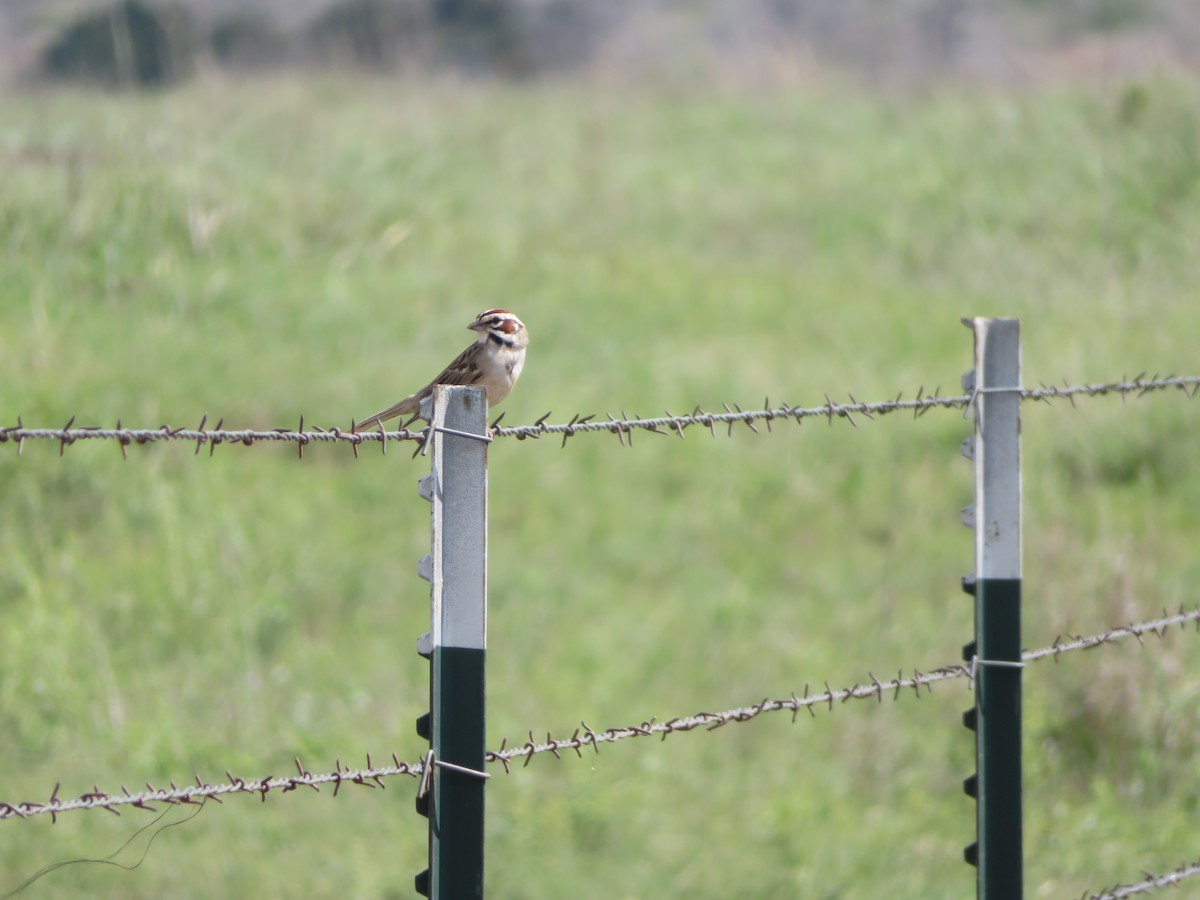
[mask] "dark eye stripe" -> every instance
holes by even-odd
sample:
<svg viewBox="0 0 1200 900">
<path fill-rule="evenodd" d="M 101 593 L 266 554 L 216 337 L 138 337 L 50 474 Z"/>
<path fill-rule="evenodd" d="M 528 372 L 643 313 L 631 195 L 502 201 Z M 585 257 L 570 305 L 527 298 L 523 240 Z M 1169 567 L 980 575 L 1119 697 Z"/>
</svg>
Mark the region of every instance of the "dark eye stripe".
<svg viewBox="0 0 1200 900">
<path fill-rule="evenodd" d="M 477 321 L 490 329 L 494 329 L 509 334 L 513 334 L 524 327 L 514 314 L 506 310 L 496 309 L 484 311 L 477 316 Z"/>
</svg>

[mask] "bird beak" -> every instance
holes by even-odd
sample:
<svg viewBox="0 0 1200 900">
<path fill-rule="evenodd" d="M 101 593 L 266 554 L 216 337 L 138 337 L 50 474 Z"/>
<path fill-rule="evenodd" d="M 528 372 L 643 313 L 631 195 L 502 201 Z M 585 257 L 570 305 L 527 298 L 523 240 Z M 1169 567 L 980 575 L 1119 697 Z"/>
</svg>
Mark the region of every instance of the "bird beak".
<svg viewBox="0 0 1200 900">
<path fill-rule="evenodd" d="M 483 323 L 478 320 L 475 320 L 467 326 L 469 330 L 477 331 L 481 331 L 485 330 L 487 326 Z"/>
</svg>

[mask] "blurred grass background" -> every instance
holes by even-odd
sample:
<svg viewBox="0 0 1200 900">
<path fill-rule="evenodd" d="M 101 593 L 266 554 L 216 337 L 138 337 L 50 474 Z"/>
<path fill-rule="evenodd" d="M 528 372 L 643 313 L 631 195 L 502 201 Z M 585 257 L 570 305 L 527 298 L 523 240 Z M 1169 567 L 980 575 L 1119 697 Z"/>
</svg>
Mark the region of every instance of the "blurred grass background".
<svg viewBox="0 0 1200 900">
<path fill-rule="evenodd" d="M 0 422 L 194 426 L 204 414 L 231 427 L 343 426 L 422 384 L 471 338 L 464 326 L 483 307 L 510 306 L 527 322 L 534 343 L 505 421 L 741 405 L 955 391 L 972 355 L 963 315 L 1020 316 L 1026 382 L 1100 382 L 1142 372 L 1196 374 L 1200 159 L 1200 94 L 1186 77 L 1028 90 L 964 86 L 884 94 L 837 82 L 768 87 L 402 81 L 332 74 L 199 79 L 174 92 L 137 95 L 41 88 L 0 94 Z M 0 797 L 12 802 L 151 783 L 285 774 L 297 754 L 312 771 L 423 752 L 412 722 L 426 707 L 426 666 L 413 647 L 428 622 L 427 586 L 414 573 L 428 542 L 427 507 L 414 490 L 424 461 L 330 448 L 220 447 L 212 458 L 183 446 L 117 447 L 36 443 L 0 452 L 0 569 L 6 625 L 0 637 Z M 604 436 L 494 444 L 491 454 L 489 742 L 681 715 L 955 661 L 971 630 L 971 607 L 957 587 L 973 556 L 957 511 L 970 500 L 970 471 L 958 448 L 970 425 L 954 412 L 849 425 L 778 425 L 773 434 L 637 439 L 631 450 Z M 974 889 L 960 850 L 973 836 L 974 810 L 960 786 L 974 766 L 965 687 L 951 684 L 926 697 L 649 741 L 628 741 L 581 760 L 541 758 L 488 786 L 488 891 L 498 897 L 959 897 Z M 1028 895 L 1070 896 L 1194 858 L 1200 662 L 1191 636 L 1040 663 L 1026 672 Z M 1200 420 L 1194 403 L 1175 393 L 1126 402 L 1112 398 L 1025 407 L 1026 647 L 1196 603 Z M 385 789 L 232 799 L 161 835 L 135 873 L 82 864 L 50 873 L 28 895 L 408 897 L 426 845 L 407 779 Z M 48 862 L 113 853 L 150 816 L 136 811 L 2 823 L 0 889 L 12 889 Z M 136 863 L 145 836 L 117 859 Z"/>
</svg>

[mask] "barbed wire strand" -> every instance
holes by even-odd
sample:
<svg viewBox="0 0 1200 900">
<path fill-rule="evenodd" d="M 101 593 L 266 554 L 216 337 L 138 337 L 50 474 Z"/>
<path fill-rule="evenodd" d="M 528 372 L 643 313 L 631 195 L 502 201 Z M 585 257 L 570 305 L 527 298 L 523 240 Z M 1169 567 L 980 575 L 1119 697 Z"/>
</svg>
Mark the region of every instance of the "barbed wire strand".
<svg viewBox="0 0 1200 900">
<path fill-rule="evenodd" d="M 536 438 L 546 434 L 562 434 L 563 442 L 578 433 L 605 431 L 616 434 L 622 443 L 630 442 L 634 428 L 667 435 L 673 433 L 682 438 L 684 429 L 695 425 L 705 426 L 715 437 L 717 424 L 724 425 L 731 436 L 734 424 L 745 424 L 757 433 L 754 422 L 764 420 L 770 432 L 772 421 L 777 419 L 801 421 L 806 418 L 825 418 L 830 425 L 834 418 L 843 418 L 856 427 L 855 414 L 870 420 L 896 411 L 911 410 L 916 418 L 935 408 L 966 409 L 977 395 L 940 396 L 940 387 L 927 397 L 922 386 L 913 400 L 905 400 L 898 394 L 895 400 L 871 403 L 860 402 L 850 394 L 850 403 L 836 403 L 826 394 L 826 404 L 814 407 L 792 407 L 786 404 L 773 408 L 766 398 L 762 410 L 744 410 L 736 404 L 732 410 L 726 403 L 724 413 L 706 412 L 698 407 L 689 415 L 676 416 L 667 411 L 662 418 L 625 417 L 590 422 L 595 416 L 575 417 L 566 424 L 546 425 L 549 412 L 532 425 L 493 429 L 494 437 Z M 1153 376 L 1149 378 L 1143 373 L 1136 377 L 1108 383 L 1074 386 L 1064 383 L 1061 387 L 1043 383 L 1037 388 L 1021 390 L 1022 399 L 1047 403 L 1063 397 L 1073 403 L 1076 396 L 1101 396 L 1109 394 L 1144 396 L 1149 393 L 1175 388 L 1181 390 L 1190 398 L 1200 391 L 1200 376 Z"/>
<path fill-rule="evenodd" d="M 932 691 L 932 685 L 941 681 L 973 678 L 970 664 L 956 664 L 925 672 L 914 669 L 912 675 L 883 680 L 868 672 L 869 682 L 835 690 L 825 680 L 822 691 L 813 694 L 806 683 L 803 694 L 777 700 L 765 699 L 758 704 L 717 712 L 703 712 L 662 722 L 653 719 L 634 726 L 615 727 L 598 732 L 584 723 L 568 738 L 537 741 L 530 730 L 528 741 L 510 748 L 506 737 L 498 750 L 485 753 L 486 761 L 501 764 L 507 773 L 513 760 L 523 758 L 525 767 L 535 755 L 549 753 L 560 759 L 563 751 L 573 751 L 580 756 L 587 747 L 598 753 L 600 745 L 635 737 L 662 736 L 702 728 L 711 731 L 730 723 L 747 722 L 767 712 L 792 711 L 793 722 L 802 709 L 814 716 L 821 705 L 831 711 L 838 705 L 853 699 L 882 701 L 889 693 L 894 701 L 908 688 L 919 698 L 922 687 Z M 212 785 L 195 774 L 195 784 L 159 789 L 148 783 L 145 791 L 133 793 L 122 785 L 120 794 L 101 791 L 98 786 L 74 799 L 59 799 L 60 781 L 46 802 L 0 802 L 0 819 L 29 818 L 48 813 L 55 822 L 59 813 L 100 808 L 119 814 L 118 807 L 127 806 L 154 812 L 154 803 L 193 803 L 239 793 L 259 795 L 264 802 L 271 791 L 287 793 L 304 786 L 318 791 L 320 785 L 333 784 L 335 797 L 344 783 L 371 788 L 386 787 L 382 779 L 402 774 L 424 781 L 429 759 L 408 763 L 391 754 L 392 765 L 375 766 L 367 753 L 365 769 L 345 768 L 339 759 L 334 772 L 313 774 L 295 758 L 296 775 L 245 780 L 226 772 L 227 782 Z M 1143 643 L 1143 636 L 1152 634 L 1162 639 L 1175 625 L 1185 630 L 1190 622 L 1200 634 L 1200 607 L 1189 611 L 1181 607 L 1179 612 L 1150 621 L 1130 624 L 1089 636 L 1059 635 L 1051 646 L 1021 654 L 1027 662 L 1115 643 L 1131 637 Z"/>
<path fill-rule="evenodd" d="M 940 396 L 940 388 L 927 396 L 922 385 L 914 399 L 904 400 L 901 393 L 893 400 L 871 403 L 858 401 L 851 393 L 849 403 L 836 403 L 826 394 L 826 404 L 812 407 L 775 406 L 766 398 L 761 409 L 747 410 L 736 404 L 723 404 L 725 412 L 710 412 L 697 407 L 689 414 L 645 418 L 625 415 L 597 420 L 596 415 L 574 415 L 567 423 L 548 424 L 549 412 L 530 425 L 499 427 L 503 414 L 492 424 L 492 438 L 536 439 L 546 435 L 561 435 L 563 446 L 569 438 L 579 434 L 608 432 L 631 447 L 634 430 L 684 438 L 686 429 L 699 426 L 716 436 L 718 424 L 731 436 L 734 426 L 742 423 L 758 434 L 757 421 L 765 424 L 769 433 L 775 420 L 802 422 L 806 418 L 844 419 L 856 428 L 860 417 L 870 420 L 895 412 L 911 411 L 916 418 L 933 409 L 966 409 L 979 394 Z M 82 441 L 117 441 L 124 457 L 128 446 L 170 441 L 194 442 L 196 455 L 207 444 L 211 456 L 218 444 L 290 443 L 296 445 L 302 459 L 304 447 L 314 443 L 337 443 L 349 445 L 357 458 L 359 445 L 378 442 L 385 453 L 388 442 L 410 441 L 421 444 L 414 455 L 424 449 L 428 429 L 389 431 L 310 427 L 307 431 L 302 417 L 297 428 L 223 430 L 223 419 L 212 429 L 206 429 L 207 415 L 196 429 L 163 425 L 156 428 L 124 428 L 119 420 L 115 428 L 74 426 L 75 415 L 61 428 L 26 428 L 18 415 L 16 426 L 0 427 L 0 444 L 14 442 L 19 455 L 26 441 L 41 440 L 59 442 L 60 456 L 67 447 Z M 1191 398 L 1200 392 L 1200 376 L 1145 377 L 1144 373 L 1134 378 L 1101 384 L 1053 386 L 1021 389 L 1022 399 L 1043 403 L 1065 398 L 1074 405 L 1076 397 L 1092 397 L 1113 394 L 1138 397 L 1174 388 Z"/>
<path fill-rule="evenodd" d="M 824 683 L 824 691 L 811 695 L 809 685 L 805 685 L 803 696 L 792 695 L 785 699 L 764 699 L 760 704 L 714 713 L 701 712 L 695 715 L 661 722 L 652 719 L 637 726 L 625 726 L 596 733 L 584 723 L 569 739 L 554 739 L 548 735 L 545 742 L 536 742 L 531 733 L 527 742 L 509 749 L 506 738 L 500 750 L 486 754 L 486 760 L 500 762 L 508 770 L 508 763 L 525 756 L 525 765 L 536 754 L 552 753 L 557 757 L 562 750 L 580 751 L 589 746 L 598 751 L 598 745 L 633 737 L 661 735 L 703 727 L 712 730 L 732 722 L 746 722 L 764 713 L 791 710 L 794 718 L 802 708 L 815 715 L 815 709 L 824 706 L 829 710 L 852 699 L 875 699 L 880 702 L 889 692 L 895 701 L 905 689 L 911 688 L 919 698 L 921 689 L 940 681 L 973 677 L 973 666 L 969 663 L 942 667 L 925 673 L 915 669 L 912 676 L 905 677 L 901 671 L 895 679 L 881 681 L 872 673 L 868 673 L 869 682 L 837 690 Z M 1103 633 L 1087 636 L 1059 635 L 1051 646 L 1022 653 L 1022 661 L 1031 662 L 1073 651 L 1090 649 L 1132 637 L 1142 644 L 1144 635 L 1153 634 L 1161 638 L 1174 626 L 1184 628 L 1192 622 L 1200 633 L 1200 607 L 1190 611 L 1182 609 L 1173 615 L 1166 612 L 1157 620 L 1113 628 Z"/>
<path fill-rule="evenodd" d="M 1079 900 L 1118 900 L 1166 887 L 1176 887 L 1185 879 L 1200 873 L 1200 859 L 1192 862 L 1182 864 L 1170 872 L 1157 875 L 1142 870 L 1146 877 L 1143 881 L 1127 884 L 1119 884 L 1109 888 L 1103 888 L 1098 892 L 1085 892 Z"/>
<path fill-rule="evenodd" d="M 289 792 L 302 787 L 309 787 L 319 792 L 319 785 L 333 783 L 335 797 L 344 782 L 371 788 L 384 787 L 383 778 L 398 775 L 421 777 L 424 763 L 403 763 L 393 754 L 393 766 L 374 766 L 368 753 L 366 769 L 343 767 L 339 759 L 334 772 L 315 774 L 305 769 L 299 758 L 294 758 L 298 775 L 278 777 L 269 776 L 252 780 L 239 779 L 226 770 L 227 783 L 210 784 L 195 774 L 195 784 L 179 787 L 172 781 L 169 788 L 156 788 L 148 782 L 145 791 L 132 793 L 122 784 L 120 794 L 105 792 L 96 787 L 74 799 L 64 800 L 58 798 L 61 782 L 55 787 L 47 803 L 26 802 L 14 803 L 0 802 L 0 819 L 25 818 L 39 814 L 49 814 L 54 822 L 59 813 L 101 808 L 119 815 L 117 807 L 128 806 L 153 812 L 157 811 L 149 804 L 160 803 L 193 803 L 211 799 L 221 803 L 222 796 L 240 793 L 259 794 L 262 800 L 272 791 Z"/>
</svg>

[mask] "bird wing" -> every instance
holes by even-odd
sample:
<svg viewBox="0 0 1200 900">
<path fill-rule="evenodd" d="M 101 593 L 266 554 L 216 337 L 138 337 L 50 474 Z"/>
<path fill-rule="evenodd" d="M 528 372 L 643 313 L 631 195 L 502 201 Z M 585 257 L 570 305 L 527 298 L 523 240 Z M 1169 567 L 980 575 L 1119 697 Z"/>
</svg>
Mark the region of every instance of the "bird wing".
<svg viewBox="0 0 1200 900">
<path fill-rule="evenodd" d="M 470 385 L 478 383 L 484 374 L 475 361 L 475 343 L 461 353 L 432 381 L 420 390 L 391 406 L 360 421 L 355 429 L 360 431 L 368 427 L 373 427 L 401 415 L 416 415 L 423 400 L 432 394 L 434 386 L 438 384 L 459 385 Z"/>
</svg>

